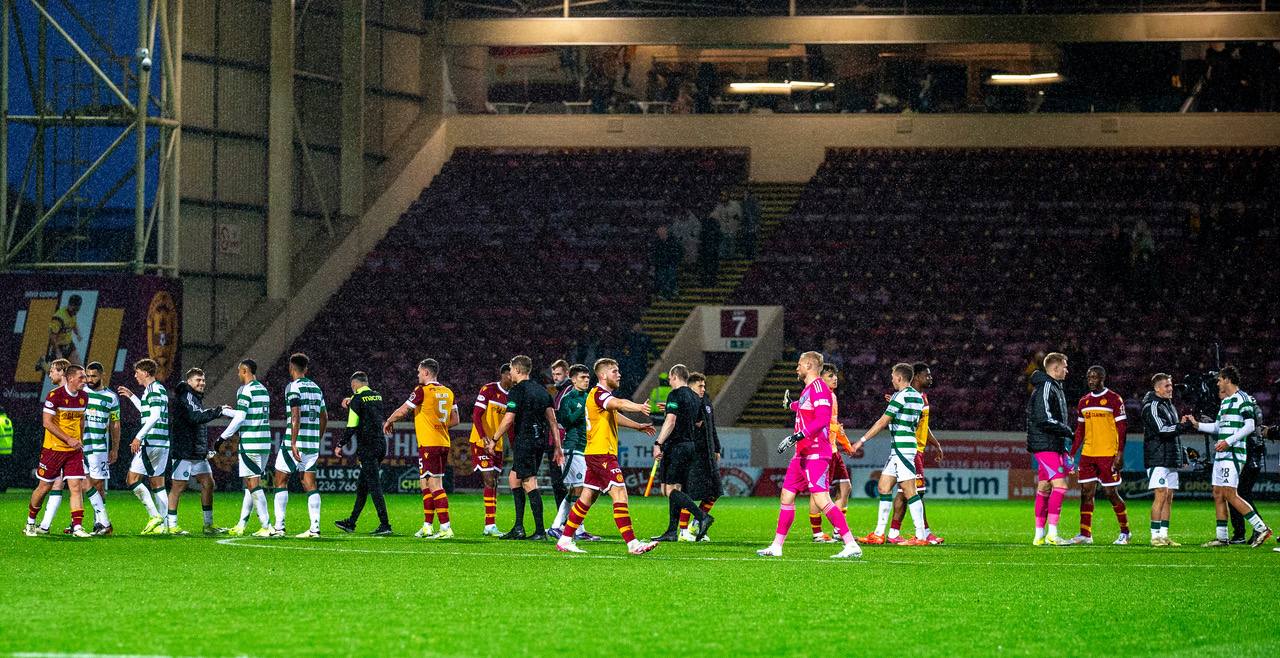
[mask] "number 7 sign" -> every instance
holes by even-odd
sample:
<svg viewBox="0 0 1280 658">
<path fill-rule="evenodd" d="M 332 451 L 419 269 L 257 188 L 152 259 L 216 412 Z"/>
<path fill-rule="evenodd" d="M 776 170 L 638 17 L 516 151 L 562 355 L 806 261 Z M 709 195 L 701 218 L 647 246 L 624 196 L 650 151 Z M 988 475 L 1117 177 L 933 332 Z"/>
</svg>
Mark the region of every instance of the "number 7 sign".
<svg viewBox="0 0 1280 658">
<path fill-rule="evenodd" d="M 720 338 L 756 338 L 758 333 L 758 309 L 722 309 L 720 320 Z"/>
</svg>

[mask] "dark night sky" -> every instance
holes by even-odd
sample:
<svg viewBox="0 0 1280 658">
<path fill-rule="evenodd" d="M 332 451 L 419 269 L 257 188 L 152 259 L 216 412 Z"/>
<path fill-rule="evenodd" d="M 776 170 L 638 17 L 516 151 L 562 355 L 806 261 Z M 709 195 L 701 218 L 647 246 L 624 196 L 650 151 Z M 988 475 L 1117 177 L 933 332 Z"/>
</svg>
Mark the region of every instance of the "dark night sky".
<svg viewBox="0 0 1280 658">
<path fill-rule="evenodd" d="M 73 61 L 81 61 L 67 42 L 50 26 L 48 38 L 46 102 L 56 114 L 88 103 L 96 95 L 99 103 L 119 104 L 119 99 L 82 63 L 73 69 Z M 137 46 L 137 3 L 124 0 L 66 0 L 90 23 L 98 27 L 98 34 L 118 56 L 128 57 L 130 70 L 137 69 L 131 58 Z M 80 129 L 80 137 L 73 141 L 71 128 L 59 128 L 48 132 L 49 140 L 58 139 L 58 159 L 72 158 L 74 141 L 80 142 L 80 152 L 73 155 L 77 159 L 92 162 L 119 136 L 121 128 Z M 96 203 L 133 164 L 136 153 L 136 138 L 131 134 L 80 191 L 91 200 L 85 205 Z M 31 115 L 35 113 L 33 98 L 14 22 L 10 19 L 10 115 Z M 117 87 L 123 90 L 124 76 L 119 65 L 105 63 L 106 53 L 74 19 L 60 0 L 48 0 L 48 11 L 85 51 L 99 60 L 99 65 Z M 16 188 L 21 182 L 28 157 L 33 148 L 35 129 L 10 123 L 8 157 L 8 175 L 11 188 Z M 59 165 L 55 175 L 52 148 L 46 148 L 46 204 L 51 204 L 83 171 L 84 166 Z M 36 76 L 37 59 L 36 42 L 39 14 L 29 0 L 17 0 L 18 19 L 22 27 L 32 79 Z M 132 210 L 136 185 L 132 177 L 107 204 L 108 208 Z M 158 172 L 158 160 L 154 155 L 148 162 L 146 186 L 148 207 L 152 203 Z M 102 222 L 132 226 L 132 215 L 108 212 Z M 160 67 L 153 64 L 150 82 L 152 95 L 159 99 Z M 35 199 L 34 169 L 24 194 L 27 199 Z M 158 62 L 162 42 L 157 34 L 153 61 Z M 148 146 L 158 139 L 158 128 L 148 130 Z M 96 82 L 96 90 L 73 90 L 72 85 L 86 86 Z M 137 92 L 131 88 L 125 92 L 132 102 Z M 150 114 L 158 116 L 158 110 L 151 104 Z M 79 103 L 73 102 L 72 93 L 79 94 Z"/>
</svg>

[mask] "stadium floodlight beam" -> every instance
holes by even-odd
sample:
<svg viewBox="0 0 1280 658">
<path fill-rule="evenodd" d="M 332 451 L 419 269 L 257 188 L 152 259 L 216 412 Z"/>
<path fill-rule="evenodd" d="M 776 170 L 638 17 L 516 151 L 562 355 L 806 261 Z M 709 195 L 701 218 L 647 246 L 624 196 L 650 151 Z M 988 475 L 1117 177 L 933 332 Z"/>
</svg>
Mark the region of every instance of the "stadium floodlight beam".
<svg viewBox="0 0 1280 658">
<path fill-rule="evenodd" d="M 51 13 L 48 0 L 28 0 L 39 16 L 35 67 L 30 64 L 17 6 L 23 0 L 0 0 L 0 112 L 4 117 L 0 130 L 0 273 L 14 269 L 156 271 L 171 276 L 178 276 L 178 249 L 181 112 L 181 53 L 183 0 L 138 0 L 137 49 L 133 58 L 136 72 L 122 66 L 123 82 L 119 86 Z M 133 261 L 95 263 L 54 261 L 68 237 L 46 249 L 44 232 L 50 221 L 69 203 L 89 203 L 82 207 L 72 232 L 84 230 L 130 177 L 135 179 L 135 224 Z M 75 91 L 66 107 L 51 107 L 44 94 L 51 55 L 44 34 L 50 26 L 74 53 L 77 65 L 81 63 L 92 72 L 91 77 L 120 102 L 115 111 L 84 105 Z M 52 153 L 57 163 L 57 141 L 45 138 L 49 130 L 78 131 L 120 129 L 109 147 L 83 169 L 75 170 L 75 178 L 50 206 L 46 204 L 44 180 L 45 163 Z M 8 170 L 9 123 L 33 127 L 36 132 L 14 208 L 9 210 Z M 131 134 L 138 140 L 133 164 L 128 170 L 112 165 L 117 181 L 97 202 L 83 197 L 81 190 Z M 35 111 L 29 116 L 10 115 L 10 28 L 16 34 Z M 94 43 L 105 53 L 104 62 L 118 60 L 107 39 L 66 0 L 60 3 Z M 150 222 L 146 221 L 147 160 L 158 153 L 157 175 Z M 18 226 L 29 179 L 35 178 L 34 202 L 36 219 L 27 227 Z M 160 98 L 150 92 L 153 63 L 161 68 Z M 154 231 L 158 241 L 153 262 L 147 262 L 148 241 Z M 148 129 L 158 129 L 160 139 L 149 148 L 146 144 Z M 160 37 L 162 50 L 156 51 L 156 36 Z M 23 261 L 23 249 L 32 249 Z"/>
<path fill-rule="evenodd" d="M 1062 78 L 1058 72 L 1046 72 L 1045 73 L 1023 74 L 992 74 L 990 80 L 990 84 L 997 85 L 1017 85 L 1048 84 L 1060 82 Z"/>
</svg>

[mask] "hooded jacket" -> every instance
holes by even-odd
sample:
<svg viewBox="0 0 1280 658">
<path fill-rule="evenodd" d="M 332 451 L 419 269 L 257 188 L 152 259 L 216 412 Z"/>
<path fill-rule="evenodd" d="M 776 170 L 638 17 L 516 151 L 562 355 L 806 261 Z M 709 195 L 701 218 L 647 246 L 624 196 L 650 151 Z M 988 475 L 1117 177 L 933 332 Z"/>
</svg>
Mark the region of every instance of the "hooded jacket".
<svg viewBox="0 0 1280 658">
<path fill-rule="evenodd" d="M 1152 391 L 1148 391 L 1142 401 L 1141 414 L 1144 432 L 1144 468 L 1163 467 L 1173 469 L 1180 468 L 1185 462 L 1183 449 L 1180 438 L 1180 432 L 1192 429 L 1188 424 L 1180 423 L 1177 412 L 1172 400 L 1159 397 Z"/>
<path fill-rule="evenodd" d="M 1067 453 L 1070 442 L 1074 437 L 1074 426 L 1068 423 L 1068 407 L 1061 383 L 1049 376 L 1046 372 L 1038 370 L 1031 375 L 1033 391 L 1028 401 L 1027 410 L 1027 448 L 1029 453 L 1048 452 Z"/>
<path fill-rule="evenodd" d="M 207 458 L 209 446 L 209 438 L 204 425 L 221 416 L 221 408 L 207 409 L 202 408 L 203 394 L 197 392 L 184 381 L 177 385 L 170 397 L 169 422 L 169 435 L 172 460 L 203 460 Z"/>
</svg>

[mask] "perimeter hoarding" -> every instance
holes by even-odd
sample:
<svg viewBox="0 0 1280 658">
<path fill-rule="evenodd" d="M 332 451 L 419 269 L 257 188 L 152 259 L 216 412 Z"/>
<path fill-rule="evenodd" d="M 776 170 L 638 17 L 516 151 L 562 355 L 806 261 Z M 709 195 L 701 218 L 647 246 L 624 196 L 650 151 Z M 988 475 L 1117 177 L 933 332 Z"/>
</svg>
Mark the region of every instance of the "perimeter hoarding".
<svg viewBox="0 0 1280 658">
<path fill-rule="evenodd" d="M 108 386 L 134 385 L 131 363 L 143 358 L 153 358 L 159 366 L 159 379 L 168 386 L 180 376 L 180 334 L 182 287 L 181 279 L 142 275 L 0 274 L 0 309 L 5 310 L 0 330 L 0 405 L 4 406 L 15 426 L 14 465 L 11 486 L 28 486 L 27 471 L 39 454 L 41 421 L 40 402 L 52 386 L 47 379 L 48 363 L 63 357 L 82 365 L 96 360 L 104 365 L 104 380 Z"/>
</svg>

